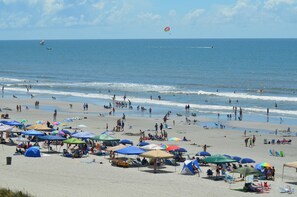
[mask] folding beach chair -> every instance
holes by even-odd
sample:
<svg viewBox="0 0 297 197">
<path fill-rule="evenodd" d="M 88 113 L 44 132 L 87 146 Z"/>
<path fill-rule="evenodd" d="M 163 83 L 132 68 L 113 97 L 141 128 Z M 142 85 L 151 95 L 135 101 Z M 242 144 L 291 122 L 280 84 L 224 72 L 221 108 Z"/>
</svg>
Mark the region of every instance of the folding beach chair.
<svg viewBox="0 0 297 197">
<path fill-rule="evenodd" d="M 275 151 L 273 149 L 269 149 L 269 155 L 271 156 L 275 156 Z"/>
<path fill-rule="evenodd" d="M 284 152 L 282 151 L 280 151 L 280 157 L 284 157 Z"/>
</svg>

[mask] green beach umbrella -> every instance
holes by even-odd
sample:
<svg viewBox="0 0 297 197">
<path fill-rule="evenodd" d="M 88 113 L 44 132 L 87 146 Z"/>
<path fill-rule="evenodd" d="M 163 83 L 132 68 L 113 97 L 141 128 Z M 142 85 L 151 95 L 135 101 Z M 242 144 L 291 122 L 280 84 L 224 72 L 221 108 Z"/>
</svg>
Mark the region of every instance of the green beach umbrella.
<svg viewBox="0 0 297 197">
<path fill-rule="evenodd" d="M 107 134 L 102 134 L 95 136 L 90 138 L 90 139 L 100 141 L 120 141 L 120 139 L 115 138 Z"/>
<path fill-rule="evenodd" d="M 213 155 L 206 158 L 202 160 L 203 162 L 217 164 L 227 163 L 236 162 L 236 160 L 229 158 L 223 155 L 217 154 L 219 155 Z"/>
<path fill-rule="evenodd" d="M 239 173 L 243 175 L 245 177 L 251 175 L 263 175 L 260 171 L 254 168 L 250 167 L 243 167 L 236 169 L 231 172 L 232 173 Z"/>
<path fill-rule="evenodd" d="M 70 138 L 68 139 L 63 141 L 64 143 L 69 144 L 87 144 L 85 142 L 79 139 L 75 138 Z"/>
</svg>

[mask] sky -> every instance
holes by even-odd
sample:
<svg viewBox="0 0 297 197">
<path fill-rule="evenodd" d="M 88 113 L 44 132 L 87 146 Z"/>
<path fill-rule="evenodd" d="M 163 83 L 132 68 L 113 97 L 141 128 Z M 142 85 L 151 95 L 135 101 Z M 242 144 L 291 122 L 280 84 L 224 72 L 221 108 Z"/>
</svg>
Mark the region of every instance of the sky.
<svg viewBox="0 0 297 197">
<path fill-rule="evenodd" d="M 0 40 L 72 39 L 107 39 L 176 38 L 297 38 L 297 0 L 0 0 Z M 163 29 L 169 25 L 170 31 L 166 33 Z"/>
</svg>

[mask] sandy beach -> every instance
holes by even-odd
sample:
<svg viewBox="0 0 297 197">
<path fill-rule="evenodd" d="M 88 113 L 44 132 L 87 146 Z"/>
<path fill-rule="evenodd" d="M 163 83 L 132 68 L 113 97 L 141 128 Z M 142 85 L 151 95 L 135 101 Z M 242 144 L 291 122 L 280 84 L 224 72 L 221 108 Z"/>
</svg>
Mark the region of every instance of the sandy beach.
<svg viewBox="0 0 297 197">
<path fill-rule="evenodd" d="M 130 196 L 216 196 L 251 196 L 255 194 L 236 191 L 244 186 L 244 180 L 230 185 L 224 181 L 215 181 L 207 178 L 206 172 L 209 166 L 201 166 L 202 171 L 201 177 L 180 174 L 183 164 L 176 167 L 167 165 L 154 174 L 152 168 L 145 167 L 137 168 L 123 168 L 112 166 L 107 157 L 91 155 L 87 157 L 71 159 L 61 156 L 63 148 L 58 146 L 59 153 L 52 153 L 45 149 L 41 150 L 43 154 L 41 158 L 31 158 L 20 155 L 14 155 L 16 146 L 7 144 L 0 144 L 0 187 L 25 191 L 35 196 L 47 197 L 52 196 Z M 235 129 L 204 128 L 193 123 L 193 116 L 191 123 L 186 123 L 184 116 L 180 117 L 173 114 L 169 117 L 168 123 L 173 129 L 167 129 L 168 137 L 176 137 L 181 138 L 185 137 L 191 141 L 147 141 L 153 143 L 176 144 L 186 149 L 190 157 L 203 150 L 202 145 L 208 144 L 207 151 L 213 154 L 226 154 L 234 156 L 247 157 L 254 159 L 256 163 L 267 162 L 274 166 L 276 170 L 276 181 L 268 181 L 271 186 L 268 196 L 280 196 L 279 187 L 289 186 L 297 188 L 297 174 L 295 169 L 285 168 L 284 181 L 280 180 L 284 163 L 296 161 L 297 156 L 296 147 L 297 149 L 296 137 L 284 137 L 292 140 L 292 144 L 264 144 L 264 139 L 271 140 L 284 139 L 279 131 L 277 135 L 254 132 L 258 129 L 267 130 L 286 130 L 289 126 L 292 131 L 297 131 L 297 127 L 292 125 L 237 121 L 231 121 L 221 120 L 230 127 L 253 128 L 251 132 L 247 131 L 247 136 L 256 136 L 255 146 L 251 148 L 245 146 L 244 141 L 246 137 L 243 132 Z M 116 125 L 116 121 L 122 117 L 124 110 L 116 109 L 115 115 L 108 115 L 109 110 L 100 106 L 89 104 L 89 111 L 83 112 L 83 103 L 72 103 L 73 107 L 71 109 L 68 103 L 57 100 L 40 100 L 40 109 L 34 109 L 34 99 L 14 99 L 2 98 L 0 108 L 8 107 L 13 111 L 1 111 L 9 114 L 10 120 L 28 119 L 28 124 L 33 124 L 38 120 L 53 122 L 53 110 L 43 110 L 43 106 L 52 109 L 57 109 L 57 122 L 70 117 L 81 117 L 68 125 L 74 127 L 80 124 L 87 125 L 83 130 L 99 134 L 103 132 L 108 124 L 110 130 Z M 154 118 L 137 116 L 133 117 L 126 116 L 125 132 L 116 132 L 115 137 L 132 140 L 136 146 L 140 137 L 127 135 L 127 133 L 139 134 L 139 130 L 154 130 L 154 124 L 163 122 L 162 117 Z M 268 149 L 285 152 L 285 157 L 269 156 Z M 217 120 L 198 116 L 194 118 L 199 122 L 217 122 Z M 6 165 L 6 157 L 12 157 L 12 165 Z M 22 105 L 22 112 L 16 112 L 16 105 Z M 105 116 L 99 116 L 100 112 Z M 233 176 L 238 177 L 238 173 Z"/>
</svg>

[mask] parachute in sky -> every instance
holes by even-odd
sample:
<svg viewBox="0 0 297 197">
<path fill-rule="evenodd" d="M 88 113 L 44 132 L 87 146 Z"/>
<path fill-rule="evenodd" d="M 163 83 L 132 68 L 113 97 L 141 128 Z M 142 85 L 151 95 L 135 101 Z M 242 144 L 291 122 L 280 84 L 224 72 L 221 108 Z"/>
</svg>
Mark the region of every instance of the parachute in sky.
<svg viewBox="0 0 297 197">
<path fill-rule="evenodd" d="M 166 32 L 169 32 L 170 31 L 170 27 L 168 26 L 164 28 L 165 33 Z"/>
</svg>

